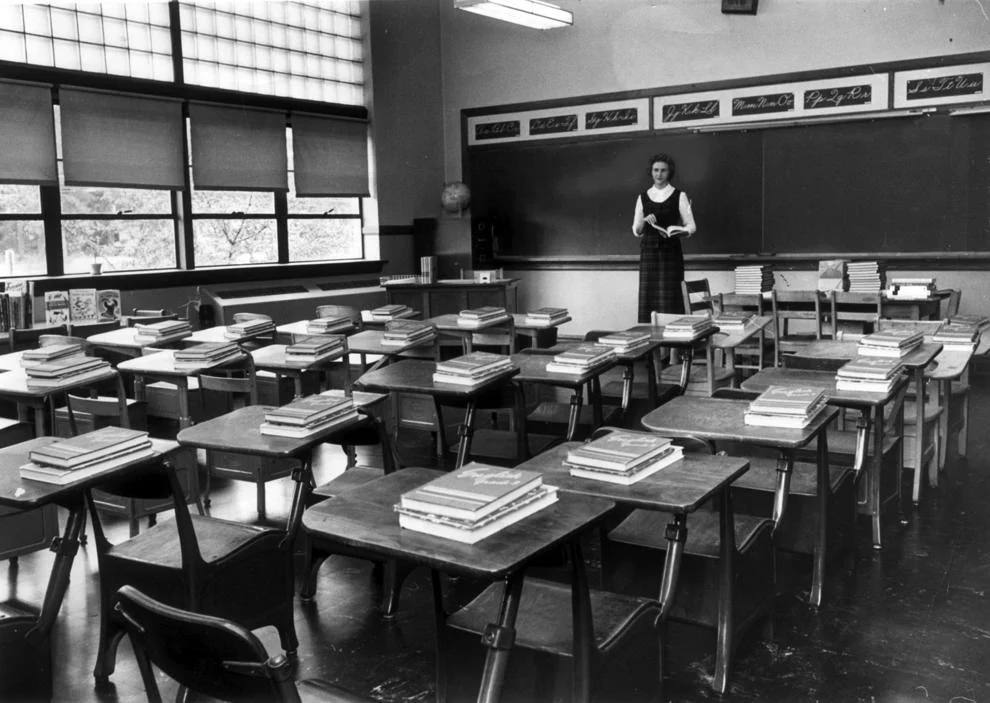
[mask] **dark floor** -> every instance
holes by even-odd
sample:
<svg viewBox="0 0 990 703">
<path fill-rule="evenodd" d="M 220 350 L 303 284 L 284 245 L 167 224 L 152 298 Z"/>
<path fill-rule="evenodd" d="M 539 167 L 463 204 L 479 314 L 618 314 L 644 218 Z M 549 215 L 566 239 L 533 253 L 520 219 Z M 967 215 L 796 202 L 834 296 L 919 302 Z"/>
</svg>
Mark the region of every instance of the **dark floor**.
<svg viewBox="0 0 990 703">
<path fill-rule="evenodd" d="M 868 525 L 861 523 L 853 571 L 838 563 L 830 570 L 824 606 L 816 612 L 800 600 L 809 565 L 781 558 L 773 639 L 763 639 L 770 628 L 757 628 L 741 646 L 725 701 L 938 701 L 964 703 L 990 700 L 990 509 L 990 435 L 990 383 L 984 380 L 972 397 L 969 460 L 952 456 L 940 488 L 927 491 L 920 510 L 908 510 L 909 524 L 886 523 L 884 551 L 876 552 L 870 547 Z M 299 678 L 321 677 L 380 701 L 420 701 L 433 699 L 433 625 L 427 573 L 417 571 L 405 585 L 398 617 L 388 622 L 376 610 L 379 593 L 368 562 L 335 557 L 323 566 L 315 604 L 297 603 L 296 618 L 300 641 Z M 55 701 L 141 701 L 143 690 L 128 644 L 121 645 L 111 691 L 95 691 L 91 674 L 97 630 L 95 555 L 89 547 L 77 555 L 71 586 L 55 629 Z M 650 696 L 651 658 L 648 640 L 627 648 L 598 671 L 598 700 L 623 701 L 657 700 L 692 701 L 719 699 L 709 688 L 714 640 L 709 631 L 674 624 L 668 631 L 667 674 L 662 698 Z M 555 667 L 552 661 L 514 654 L 506 701 L 566 700 L 567 665 Z M 46 552 L 22 557 L 0 586 L 0 598 L 39 603 L 53 556 Z M 472 638 L 455 639 L 451 659 L 457 678 L 451 700 L 473 700 L 482 649 Z M 252 485 L 218 482 L 213 495 L 213 515 L 235 519 L 254 520 Z M 285 518 L 291 490 L 287 481 L 269 484 L 268 497 L 272 519 Z M 471 597 L 479 585 L 458 580 L 449 583 L 448 606 Z M 337 449 L 324 451 L 320 471 L 325 479 L 342 466 Z M 404 439 L 407 458 L 424 456 L 414 438 Z M 275 632 L 261 631 L 266 646 L 277 647 Z M 594 549 L 588 551 L 593 580 L 597 575 Z M 162 683 L 166 700 L 175 690 L 174 684 Z"/>
</svg>

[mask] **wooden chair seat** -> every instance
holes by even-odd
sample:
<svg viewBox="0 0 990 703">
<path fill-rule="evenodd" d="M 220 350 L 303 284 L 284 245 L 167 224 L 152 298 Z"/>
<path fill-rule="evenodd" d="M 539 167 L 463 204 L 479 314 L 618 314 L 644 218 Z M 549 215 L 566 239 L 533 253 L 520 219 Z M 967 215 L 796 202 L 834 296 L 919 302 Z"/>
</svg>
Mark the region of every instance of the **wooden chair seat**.
<svg viewBox="0 0 990 703">
<path fill-rule="evenodd" d="M 528 453 L 526 457 L 517 457 L 516 436 L 515 432 L 504 430 L 482 429 L 476 429 L 472 437 L 470 459 L 511 467 L 531 457 L 538 455 L 561 440 L 562 434 L 553 435 L 531 432 L 527 431 Z M 456 439 L 449 444 L 449 451 L 456 452 L 458 443 Z"/>
<path fill-rule="evenodd" d="M 383 476 L 385 471 L 381 468 L 363 467 L 357 466 L 348 469 L 338 476 L 331 480 L 314 488 L 312 494 L 314 501 L 323 500 L 337 496 L 341 493 L 358 487 Z"/>
<path fill-rule="evenodd" d="M 836 462 L 843 462 L 847 460 L 851 463 L 855 453 L 857 439 L 855 430 L 830 430 L 828 436 L 828 444 L 830 465 Z M 891 451 L 901 439 L 889 432 L 885 432 L 883 450 L 884 455 Z M 813 458 L 814 450 L 798 451 L 799 458 Z M 867 442 L 867 456 L 873 456 L 873 442 Z"/>
<path fill-rule="evenodd" d="M 609 533 L 608 537 L 610 541 L 652 549 L 665 551 L 667 547 L 665 536 L 666 527 L 673 519 L 671 514 L 658 511 L 635 510 L 618 526 Z M 699 511 L 691 515 L 688 525 L 688 534 L 684 550 L 686 554 L 711 559 L 719 559 L 719 517 L 716 512 L 706 511 Z M 737 551 L 745 552 L 763 529 L 768 528 L 772 521 L 768 518 L 739 514 L 735 514 L 734 519 Z"/>
<path fill-rule="evenodd" d="M 284 534 L 283 530 L 195 515 L 190 515 L 196 534 L 202 558 L 208 564 L 213 564 L 226 556 L 231 555 L 265 534 L 277 535 Z M 181 569 L 182 563 L 179 534 L 174 520 L 169 520 L 149 528 L 132 538 L 111 547 L 108 553 L 116 557 L 159 565 L 168 569 Z"/>
<path fill-rule="evenodd" d="M 571 586 L 567 584 L 536 578 L 525 578 L 516 623 L 516 646 L 566 657 L 573 656 L 573 626 L 571 608 Z M 647 606 L 654 601 L 647 598 L 589 589 L 595 648 L 600 651 L 608 648 L 627 624 L 628 616 L 638 608 Z M 454 629 L 482 635 L 489 623 L 496 622 L 505 584 L 497 581 L 489 586 L 473 600 L 448 618 L 446 623 Z"/>
<path fill-rule="evenodd" d="M 533 433 L 541 433 L 557 437 L 565 437 L 569 421 L 570 407 L 569 403 L 550 401 L 543 401 L 527 414 L 527 431 Z M 593 408 L 585 403 L 581 407 L 579 412 L 575 439 L 583 439 L 596 429 L 593 422 Z M 602 425 L 615 424 L 621 413 L 621 407 L 602 404 Z"/>
<path fill-rule="evenodd" d="M 705 387 L 707 396 L 707 372 L 704 366 L 693 364 L 689 375 L 688 388 Z M 716 367 L 713 372 L 713 380 L 716 389 L 731 384 L 734 375 L 732 370 L 725 367 Z M 664 383 L 678 383 L 680 379 L 682 364 L 673 364 L 665 367 L 661 373 L 660 381 Z"/>
</svg>

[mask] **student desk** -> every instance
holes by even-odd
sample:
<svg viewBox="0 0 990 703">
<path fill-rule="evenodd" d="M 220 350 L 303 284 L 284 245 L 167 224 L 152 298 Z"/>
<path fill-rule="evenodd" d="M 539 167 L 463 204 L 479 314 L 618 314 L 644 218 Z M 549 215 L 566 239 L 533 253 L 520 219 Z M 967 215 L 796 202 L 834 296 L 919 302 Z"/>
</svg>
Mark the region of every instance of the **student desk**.
<svg viewBox="0 0 990 703">
<path fill-rule="evenodd" d="M 928 477 L 930 485 L 938 486 L 938 472 L 945 466 L 949 436 L 950 410 L 952 393 L 951 388 L 953 381 L 967 381 L 969 364 L 972 358 L 974 349 L 972 346 L 962 347 L 954 345 L 944 347 L 937 357 L 925 369 L 925 377 L 937 385 L 939 402 L 944 410 L 939 418 L 939 432 L 940 440 L 938 460 L 930 468 Z M 964 409 L 959 441 L 960 455 L 965 456 L 966 434 L 968 422 L 968 409 Z M 920 497 L 920 471 L 915 476 L 916 480 L 913 489 L 913 500 L 917 503 Z"/>
<path fill-rule="evenodd" d="M 485 283 L 477 282 L 472 279 L 442 279 L 432 282 L 423 282 L 420 277 L 411 276 L 407 281 L 390 281 L 384 284 L 387 304 L 404 304 L 411 308 L 422 310 L 424 317 L 429 318 L 445 313 L 484 306 L 504 307 L 509 313 L 517 311 L 518 279 L 501 279 Z"/>
<path fill-rule="evenodd" d="M 86 518 L 85 494 L 91 488 L 110 479 L 115 479 L 144 471 L 178 451 L 178 445 L 174 441 L 151 439 L 155 455 L 138 459 L 101 473 L 62 485 L 44 483 L 20 478 L 19 467 L 28 462 L 31 450 L 59 441 L 54 437 L 40 437 L 0 449 L 0 505 L 18 510 L 29 510 L 52 504 L 67 508 L 69 512 L 62 537 L 56 538 L 51 547 L 55 557 L 40 612 L 27 635 L 27 645 L 37 649 L 39 656 L 49 657 L 49 636 L 68 587 L 72 565 L 78 549 Z M 24 617 L 25 611 L 9 603 L 0 604 L 0 619 Z"/>
<path fill-rule="evenodd" d="M 376 329 L 371 329 L 358 332 L 347 337 L 347 343 L 349 351 L 360 355 L 362 372 L 379 368 L 405 352 L 414 349 L 420 349 L 424 351 L 432 346 L 434 358 L 438 358 L 438 336 L 420 342 L 402 345 L 386 345 L 382 343 L 384 336 L 384 331 Z M 367 363 L 367 355 L 376 355 L 380 357 L 369 369 Z"/>
<path fill-rule="evenodd" d="M 518 373 L 519 369 L 514 367 L 476 386 L 465 386 L 434 382 L 432 377 L 436 367 L 436 362 L 416 359 L 404 359 L 394 363 L 365 373 L 355 381 L 354 385 L 361 390 L 386 393 L 393 392 L 429 395 L 433 398 L 435 410 L 438 419 L 437 430 L 441 447 L 446 451 L 446 441 L 441 406 L 443 399 L 452 399 L 465 402 L 466 406 L 464 419 L 461 426 L 455 467 L 460 467 L 469 455 L 475 415 L 476 401 L 479 395 L 499 385 Z M 524 427 L 521 433 L 524 437 Z"/>
<path fill-rule="evenodd" d="M 569 315 L 545 324 L 536 324 L 527 321 L 527 314 L 521 313 L 513 313 L 512 316 L 516 335 L 529 339 L 529 346 L 536 348 L 552 347 L 557 341 L 557 327 L 572 320 Z"/>
<path fill-rule="evenodd" d="M 723 351 L 727 359 L 728 368 L 735 373 L 735 350 L 741 345 L 749 341 L 755 336 L 760 335 L 761 340 L 766 329 L 773 320 L 772 316 L 753 316 L 741 329 L 720 328 L 718 333 L 712 337 L 712 346 Z"/>
<path fill-rule="evenodd" d="M 692 398 L 678 397 L 642 417 L 642 425 L 649 430 L 668 437 L 701 439 L 708 442 L 723 441 L 737 442 L 771 448 L 779 452 L 772 518 L 775 528 L 779 525 L 786 511 L 790 483 L 797 452 L 813 441 L 817 442 L 816 457 L 816 479 L 818 503 L 817 539 L 814 550 L 814 565 L 810 601 L 815 607 L 821 603 L 825 571 L 827 529 L 826 518 L 830 491 L 828 459 L 827 428 L 839 412 L 833 408 L 826 408 L 806 427 L 799 429 L 755 426 L 744 424 L 744 413 L 750 401 L 713 398 Z"/>
<path fill-rule="evenodd" d="M 344 367 L 344 384 L 345 390 L 349 391 L 351 387 L 350 367 L 347 359 L 348 347 L 346 341 L 344 347 L 339 353 L 311 362 L 301 362 L 288 359 L 286 353 L 286 344 L 272 344 L 250 351 L 256 369 L 269 371 L 275 373 L 277 377 L 286 376 L 293 378 L 296 399 L 303 396 L 302 378 L 306 372 L 323 372 L 329 364 L 342 362 Z"/>
<path fill-rule="evenodd" d="M 902 363 L 913 379 L 915 398 L 917 425 L 913 456 L 914 476 L 913 501 L 917 503 L 920 497 L 920 477 L 923 470 L 923 458 L 926 444 L 924 415 L 925 401 L 924 385 L 925 381 L 925 369 L 942 350 L 942 344 L 926 341 L 900 359 Z M 799 358 L 831 361 L 839 364 L 852 359 L 858 355 L 858 343 L 853 341 L 819 340 L 808 345 L 795 355 Z M 937 454 L 933 462 L 937 467 L 938 461 Z"/>
<path fill-rule="evenodd" d="M 952 292 L 946 290 L 939 290 L 928 296 L 923 298 L 912 299 L 888 297 L 884 291 L 882 305 L 886 317 L 916 320 L 937 320 L 941 318 L 940 309 L 941 301 L 948 298 Z"/>
<path fill-rule="evenodd" d="M 235 343 L 240 344 L 256 338 L 272 334 L 275 330 L 271 328 L 267 330 L 245 335 L 239 335 L 232 338 L 227 336 L 227 327 L 223 325 L 218 325 L 212 327 L 196 330 L 182 340 L 184 346 L 188 347 L 196 344 L 207 343 Z"/>
<path fill-rule="evenodd" d="M 494 328 L 504 329 L 508 339 L 509 353 L 515 352 L 515 332 L 513 316 L 509 315 L 504 318 L 482 323 L 477 327 L 466 327 L 458 324 L 459 314 L 443 314 L 428 319 L 427 321 L 434 325 L 441 335 L 457 338 L 461 341 L 464 353 L 471 353 L 473 349 L 473 338 L 475 334 L 491 334 Z"/>
<path fill-rule="evenodd" d="M 12 371 L 22 369 L 23 367 L 21 363 L 23 353 L 23 349 L 22 351 L 11 352 L 0 354 L 0 371 Z"/>
<path fill-rule="evenodd" d="M 647 371 L 653 376 L 652 381 L 648 381 L 651 405 L 656 405 L 657 401 L 656 379 L 660 377 L 662 366 L 659 350 L 663 348 L 678 349 L 683 355 L 680 378 L 677 384 L 677 394 L 683 394 L 688 385 L 695 352 L 700 348 L 705 354 L 709 392 L 713 391 L 714 381 L 713 351 L 712 340 L 718 329 L 713 327 L 692 339 L 674 339 L 664 336 L 665 325 L 683 316 L 670 314 L 657 314 L 658 325 L 636 325 L 626 330 L 634 332 L 649 331 L 651 343 L 656 343 L 650 349 L 653 361 L 653 369 Z M 628 370 L 628 375 L 624 375 L 623 398 L 629 394 L 633 378 L 632 363 L 643 355 L 635 351 L 631 357 L 622 359 Z"/>
<path fill-rule="evenodd" d="M 28 385 L 28 377 L 24 368 L 19 368 L 0 373 L 0 397 L 16 403 L 19 408 L 26 408 L 32 411 L 36 437 L 40 437 L 46 434 L 46 412 L 49 400 L 52 396 L 62 394 L 80 388 L 92 386 L 117 377 L 117 373 L 112 367 L 107 366 L 104 373 L 80 381 L 71 379 L 57 385 L 40 387 Z"/>
<path fill-rule="evenodd" d="M 173 350 L 165 350 L 127 360 L 118 363 L 118 371 L 133 375 L 135 396 L 136 400 L 146 400 L 145 386 L 148 378 L 154 381 L 163 381 L 177 386 L 178 420 L 180 429 L 192 425 L 189 407 L 189 389 L 188 378 L 208 369 L 228 364 L 242 357 L 236 357 L 218 364 L 191 369 L 176 369 Z"/>
<path fill-rule="evenodd" d="M 361 316 L 362 326 L 365 328 L 378 329 L 382 329 L 386 326 L 388 322 L 395 320 L 414 319 L 421 317 L 421 310 L 409 309 L 398 315 L 385 319 L 377 319 L 373 317 L 371 310 L 361 310 Z"/>
<path fill-rule="evenodd" d="M 897 463 L 896 475 L 890 478 L 891 492 L 882 496 L 882 470 L 885 439 L 885 409 L 903 393 L 909 381 L 904 377 L 888 394 L 859 391 L 838 391 L 834 372 L 787 368 L 768 368 L 743 381 L 742 389 L 761 393 L 772 385 L 791 386 L 816 386 L 824 389 L 830 405 L 860 410 L 861 417 L 857 432 L 853 470 L 858 473 L 865 461 L 871 426 L 873 431 L 872 444 L 872 459 L 867 471 L 867 489 L 865 512 L 871 516 L 873 545 L 877 549 L 882 548 L 881 531 L 881 506 L 892 499 L 897 497 L 899 506 L 901 461 Z M 898 425 L 902 416 L 900 412 Z"/>
<path fill-rule="evenodd" d="M 735 540 L 732 506 L 728 493 L 729 485 L 749 469 L 749 462 L 742 458 L 685 453 L 683 459 L 631 485 L 624 485 L 571 476 L 563 462 L 570 450 L 581 445 L 575 441 L 553 447 L 516 468 L 542 472 L 545 484 L 555 486 L 566 492 L 605 498 L 625 507 L 669 513 L 671 520 L 665 532 L 668 555 L 663 565 L 659 597 L 653 602 L 660 622 L 667 618 L 676 595 L 678 578 L 690 521 L 688 516 L 709 500 L 713 501 L 718 510 L 720 567 L 722 573 L 719 597 L 719 617 L 718 640 L 713 688 L 719 691 L 726 690 L 732 655 L 732 561 Z M 610 594 L 604 593 L 599 596 L 608 604 Z"/>
<path fill-rule="evenodd" d="M 190 331 L 155 339 L 150 337 L 139 335 L 137 329 L 133 327 L 123 327 L 111 331 L 95 334 L 86 338 L 93 346 L 128 357 L 134 357 L 141 356 L 144 348 L 173 345 L 191 337 Z"/>
<path fill-rule="evenodd" d="M 316 544 L 339 544 L 386 558 L 409 562 L 432 569 L 437 644 L 438 700 L 445 700 L 445 675 L 443 662 L 444 614 L 438 571 L 506 583 L 497 622 L 488 626 L 483 642 L 488 649 L 477 700 L 487 703 L 498 701 L 514 635 L 526 565 L 535 557 L 559 545 L 569 544 L 574 555 L 572 597 L 577 618 L 573 626 L 575 660 L 576 700 L 587 700 L 588 669 L 592 639 L 584 564 L 575 537 L 606 514 L 615 506 L 610 500 L 561 492 L 556 503 L 475 544 L 466 544 L 400 528 L 393 507 L 404 493 L 442 475 L 440 471 L 413 467 L 398 471 L 339 494 L 308 509 L 303 516 L 303 526 Z M 379 371 L 393 369 L 408 362 L 402 361 Z"/>
<path fill-rule="evenodd" d="M 308 331 L 308 325 L 311 320 L 302 320 L 284 324 L 276 326 L 276 332 L 279 337 L 283 338 L 287 338 L 291 341 L 310 336 L 350 335 L 356 330 L 356 326 L 352 323 L 339 329 L 328 332 L 318 333 L 312 333 Z"/>
</svg>

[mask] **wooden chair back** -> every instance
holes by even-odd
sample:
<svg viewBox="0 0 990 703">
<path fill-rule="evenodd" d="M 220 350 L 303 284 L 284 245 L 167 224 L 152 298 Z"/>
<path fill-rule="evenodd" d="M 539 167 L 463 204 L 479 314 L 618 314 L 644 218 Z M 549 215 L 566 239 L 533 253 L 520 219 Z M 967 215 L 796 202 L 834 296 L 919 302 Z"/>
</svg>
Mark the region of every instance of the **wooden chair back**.
<svg viewBox="0 0 990 703">
<path fill-rule="evenodd" d="M 699 314 L 705 312 L 713 313 L 715 307 L 709 284 L 708 279 L 698 279 L 700 280 L 684 281 L 681 282 L 681 290 L 685 314 Z"/>
<path fill-rule="evenodd" d="M 134 308 L 131 313 L 127 318 L 126 323 L 128 327 L 132 327 L 136 324 L 152 324 L 165 321 L 178 319 L 178 313 L 171 313 L 165 309 L 150 310 Z"/>
<path fill-rule="evenodd" d="M 771 307 L 774 320 L 775 352 L 775 365 L 780 365 L 781 355 L 798 350 L 812 340 L 822 339 L 825 322 L 825 309 L 822 292 L 815 290 L 806 290 L 774 289 L 771 293 Z M 791 331 L 790 322 L 799 321 L 811 328 L 807 332 L 795 333 Z"/>
<path fill-rule="evenodd" d="M 258 394 L 256 372 L 251 354 L 245 354 L 242 359 L 220 367 L 213 368 L 198 374 L 199 385 L 201 393 L 207 391 L 214 391 L 225 395 L 227 399 L 227 411 L 248 405 L 258 404 Z"/>
<path fill-rule="evenodd" d="M 877 330 L 916 330 L 921 332 L 925 335 L 934 335 L 944 323 L 940 320 L 918 320 L 896 319 L 880 319 Z"/>
<path fill-rule="evenodd" d="M 38 336 L 37 343 L 38 347 L 52 346 L 64 344 L 76 344 L 83 350 L 84 354 L 91 355 L 92 348 L 92 344 L 82 337 L 59 334 L 43 334 Z"/>
<path fill-rule="evenodd" d="M 837 338 L 840 331 L 850 331 L 868 334 L 875 330 L 878 322 L 883 316 L 883 297 L 881 293 L 868 293 L 837 291 L 829 291 L 830 335 L 833 339 Z"/>
<path fill-rule="evenodd" d="M 128 409 L 123 379 L 119 373 L 115 376 L 116 397 L 100 396 L 85 396 L 72 393 L 66 393 L 66 407 L 70 429 L 73 435 L 77 434 L 75 413 L 87 413 L 96 418 L 108 418 L 112 420 L 111 424 L 131 429 L 131 418 Z"/>
<path fill-rule="evenodd" d="M 329 317 L 348 317 L 356 326 L 360 326 L 362 321 L 361 312 L 357 307 L 331 304 L 316 306 L 316 318 Z"/>
<path fill-rule="evenodd" d="M 39 340 L 42 336 L 49 335 L 63 335 L 67 334 L 67 324 L 55 326 L 47 326 L 39 328 L 15 329 L 8 330 L 8 343 L 10 352 L 20 351 L 33 348 L 39 345 Z"/>
<path fill-rule="evenodd" d="M 944 307 L 941 313 L 941 317 L 946 318 L 952 317 L 958 314 L 960 302 L 961 302 L 961 289 L 949 289 L 949 295 L 945 302 Z"/>
</svg>

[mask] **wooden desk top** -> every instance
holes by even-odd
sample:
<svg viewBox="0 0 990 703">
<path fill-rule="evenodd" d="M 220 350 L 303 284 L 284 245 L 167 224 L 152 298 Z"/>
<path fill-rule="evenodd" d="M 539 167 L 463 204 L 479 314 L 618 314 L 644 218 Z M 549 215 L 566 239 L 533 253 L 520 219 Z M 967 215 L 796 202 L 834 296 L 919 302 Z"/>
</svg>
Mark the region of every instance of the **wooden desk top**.
<svg viewBox="0 0 990 703">
<path fill-rule="evenodd" d="M 951 380 L 959 378 L 966 370 L 974 354 L 971 347 L 965 349 L 944 347 L 938 355 L 925 369 L 926 377 L 936 380 Z"/>
<path fill-rule="evenodd" d="M 828 426 L 839 411 L 827 406 L 807 427 L 799 429 L 754 426 L 745 424 L 743 415 L 749 404 L 747 400 L 679 396 L 645 415 L 642 419 L 642 425 L 649 430 L 668 437 L 691 437 L 712 440 L 724 440 L 745 442 L 778 448 L 795 449 L 806 445 Z"/>
<path fill-rule="evenodd" d="M 511 314 L 516 330 L 536 330 L 551 329 L 573 320 L 569 315 L 558 319 L 552 322 L 539 324 L 528 322 L 526 313 L 515 313 Z"/>
<path fill-rule="evenodd" d="M 389 355 L 396 355 L 404 351 L 414 348 L 432 346 L 435 342 L 435 337 L 412 344 L 398 345 L 383 345 L 384 330 L 372 329 L 374 330 L 363 330 L 347 337 L 349 351 L 355 353 Z"/>
<path fill-rule="evenodd" d="M 110 477 L 117 477 L 127 472 L 145 470 L 166 455 L 178 450 L 178 444 L 172 440 L 151 439 L 155 455 L 137 460 L 105 472 L 63 485 L 50 484 L 20 478 L 19 467 L 29 462 L 29 452 L 35 449 L 59 441 L 57 437 L 40 437 L 0 449 L 0 505 L 23 509 L 31 508 L 59 501 L 84 489 L 105 481 Z"/>
<path fill-rule="evenodd" d="M 700 346 L 704 344 L 717 333 L 717 328 L 712 328 L 692 339 L 670 339 L 663 336 L 665 325 L 652 325 L 644 324 L 631 327 L 626 331 L 645 331 L 650 333 L 651 341 L 659 343 L 662 346 L 679 348 Z M 663 315 L 664 321 L 668 322 L 683 316 L 681 315 Z"/>
<path fill-rule="evenodd" d="M 459 315 L 454 313 L 436 315 L 426 320 L 431 323 L 439 330 L 446 332 L 473 333 L 478 332 L 493 327 L 502 326 L 513 322 L 513 317 L 509 315 L 490 321 L 481 323 L 477 326 L 467 327 L 458 324 Z"/>
<path fill-rule="evenodd" d="M 22 351 L 10 352 L 4 354 L 0 354 L 0 371 L 10 371 L 22 369 L 21 359 L 23 354 L 23 349 Z"/>
<path fill-rule="evenodd" d="M 548 371 L 546 365 L 553 360 L 553 356 L 542 354 L 531 354 L 517 353 L 510 356 L 514 365 L 519 368 L 519 373 L 513 380 L 520 383 L 532 383 L 562 387 L 575 388 L 582 386 L 592 379 L 617 365 L 615 361 L 601 364 L 581 374 L 572 374 L 552 371 Z"/>
<path fill-rule="evenodd" d="M 621 504 L 639 508 L 678 513 L 691 513 L 707 500 L 748 470 L 750 462 L 742 458 L 691 453 L 684 455 L 683 459 L 631 485 L 624 485 L 571 476 L 568 467 L 562 464 L 571 449 L 581 446 L 582 442 L 569 442 L 556 446 L 517 466 L 518 469 L 537 471 L 543 474 L 545 483 L 558 487 L 564 491 L 607 498 Z"/>
<path fill-rule="evenodd" d="M 807 345 L 794 355 L 803 357 L 825 359 L 842 359 L 849 360 L 858 356 L 858 343 L 854 341 L 818 340 Z M 900 359 L 906 368 L 924 367 L 943 350 L 940 343 L 924 342 Z"/>
<path fill-rule="evenodd" d="M 223 325 L 219 325 L 208 328 L 197 330 L 183 340 L 187 346 L 202 343 L 216 343 L 241 342 L 272 333 L 271 329 L 251 334 L 238 336 L 235 338 L 230 338 L 226 336 L 227 327 Z"/>
<path fill-rule="evenodd" d="M 288 359 L 286 353 L 287 344 L 272 344 L 250 351 L 256 368 L 261 369 L 288 372 L 299 372 L 313 368 L 317 368 L 327 363 L 335 362 L 346 356 L 347 352 L 346 347 L 337 353 L 315 361 L 300 361 Z"/>
<path fill-rule="evenodd" d="M 218 364 L 206 365 L 198 368 L 186 369 L 175 369 L 174 350 L 164 350 L 158 352 L 122 361 L 117 366 L 118 370 L 136 374 L 151 374 L 176 377 L 195 376 L 202 371 L 213 367 L 227 364 L 241 357 L 224 361 Z"/>
<path fill-rule="evenodd" d="M 908 383 L 908 377 L 902 376 L 889 393 L 841 390 L 836 388 L 835 371 L 828 371 L 782 368 L 766 368 L 743 380 L 741 388 L 748 391 L 763 392 L 772 385 L 789 386 L 818 386 L 825 390 L 829 403 L 840 407 L 865 408 L 883 406 L 896 396 L 904 384 Z"/>
<path fill-rule="evenodd" d="M 284 324 L 276 326 L 276 332 L 281 335 L 286 335 L 302 337 L 307 336 L 320 336 L 319 334 L 315 334 L 308 332 L 308 323 L 311 321 L 307 319 Z M 353 323 L 346 327 L 335 331 L 323 333 L 324 336 L 343 334 L 349 335 L 357 328 Z"/>
<path fill-rule="evenodd" d="M 15 399 L 34 399 L 43 398 L 53 393 L 65 392 L 76 388 L 89 386 L 107 380 L 115 378 L 117 373 L 112 367 L 106 366 L 105 373 L 82 380 L 70 379 L 55 386 L 28 386 L 28 377 L 24 368 L 13 369 L 0 373 L 0 396 Z"/>
<path fill-rule="evenodd" d="M 519 369 L 514 367 L 476 386 L 462 386 L 451 384 L 434 382 L 432 376 L 436 368 L 436 362 L 416 359 L 404 359 L 384 367 L 365 373 L 354 382 L 355 387 L 370 391 L 387 392 L 391 391 L 421 393 L 430 395 L 468 398 L 486 390 L 519 373 Z"/>
<path fill-rule="evenodd" d="M 515 571 L 535 556 L 567 540 L 609 512 L 615 506 L 611 500 L 560 492 L 556 503 L 473 545 L 466 544 L 400 528 L 394 507 L 403 493 L 445 474 L 440 471 L 421 468 L 406 468 L 339 494 L 308 509 L 303 516 L 303 526 L 317 539 L 323 538 L 357 548 L 411 561 L 447 572 L 461 573 L 495 579 Z"/>
<path fill-rule="evenodd" d="M 106 332 L 95 334 L 86 338 L 88 342 L 96 346 L 109 349 L 140 353 L 141 349 L 161 345 L 168 344 L 191 338 L 192 333 L 185 332 L 156 339 L 138 335 L 136 328 L 126 327 Z"/>
<path fill-rule="evenodd" d="M 377 319 L 373 317 L 371 310 L 361 310 L 361 314 L 362 324 L 367 327 L 381 328 L 391 320 L 406 319 L 416 319 L 420 317 L 422 313 L 420 310 L 410 309 L 388 319 Z"/>
<path fill-rule="evenodd" d="M 250 405 L 180 430 L 176 438 L 179 444 L 193 447 L 271 457 L 297 457 L 306 453 L 315 445 L 332 440 L 334 434 L 349 430 L 363 420 L 357 419 L 343 426 L 329 429 L 305 438 L 282 437 L 262 434 L 259 430 L 266 412 L 272 410 L 272 406 Z"/>
<path fill-rule="evenodd" d="M 712 338 L 712 343 L 715 348 L 732 349 L 747 341 L 764 329 L 772 322 L 773 316 L 756 316 L 747 322 L 741 330 L 721 329 Z"/>
</svg>

